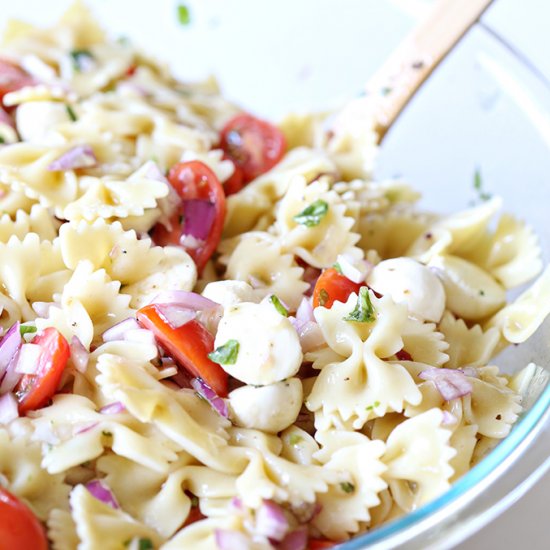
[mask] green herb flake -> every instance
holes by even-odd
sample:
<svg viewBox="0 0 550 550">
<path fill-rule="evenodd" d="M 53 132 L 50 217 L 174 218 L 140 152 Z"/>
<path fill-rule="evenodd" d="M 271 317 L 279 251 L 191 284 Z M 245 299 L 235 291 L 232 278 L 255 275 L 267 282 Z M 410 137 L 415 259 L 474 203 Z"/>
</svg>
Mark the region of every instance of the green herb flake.
<svg viewBox="0 0 550 550">
<path fill-rule="evenodd" d="M 4 144 L 5 143 L 5 139 L 4 137 L 0 135 L 0 144 Z"/>
<path fill-rule="evenodd" d="M 37 327 L 32 325 L 20 325 L 20 335 L 22 336 L 26 334 L 30 334 L 38 332 L 37 331 Z"/>
<path fill-rule="evenodd" d="M 217 363 L 221 365 L 232 365 L 236 363 L 237 358 L 239 350 L 239 341 L 231 339 L 227 341 L 224 345 L 218 347 L 212 352 L 207 355 L 212 361 Z"/>
<path fill-rule="evenodd" d="M 340 274 L 342 274 L 343 273 L 340 265 L 337 261 L 334 265 L 333 263 L 333 268 Z"/>
<path fill-rule="evenodd" d="M 329 207 L 328 203 L 322 200 L 317 200 L 307 207 L 300 213 L 292 218 L 299 224 L 304 225 L 307 227 L 313 227 L 318 225 L 328 212 Z"/>
<path fill-rule="evenodd" d="M 69 54 L 72 60 L 73 68 L 75 72 L 81 72 L 83 68 L 83 64 L 94 59 L 93 54 L 89 50 L 85 49 L 78 49 L 72 50 Z"/>
<path fill-rule="evenodd" d="M 72 107 L 71 106 L 67 104 L 66 106 L 66 110 L 68 115 L 72 122 L 73 122 L 77 121 L 77 117 Z"/>
<path fill-rule="evenodd" d="M 283 317 L 288 317 L 289 313 L 280 300 L 277 296 L 273 294 L 273 295 L 270 296 L 269 300 L 273 305 L 279 314 L 280 313 Z"/>
<path fill-rule="evenodd" d="M 485 291 L 481 289 L 479 291 L 479 295 L 481 296 L 485 296 Z"/>
<path fill-rule="evenodd" d="M 360 287 L 357 304 L 354 310 L 347 316 L 342 319 L 347 321 L 363 322 L 373 322 L 375 319 L 375 310 L 372 304 L 368 287 Z"/>
<path fill-rule="evenodd" d="M 152 542 L 151 539 L 147 538 L 140 538 L 138 542 L 138 549 L 141 550 L 153 550 L 154 547 Z"/>
<path fill-rule="evenodd" d="M 320 306 L 324 306 L 327 302 L 329 299 L 329 295 L 327 291 L 323 288 L 321 288 L 319 294 L 319 304 Z"/>
<path fill-rule="evenodd" d="M 183 26 L 186 26 L 190 24 L 191 20 L 189 8 L 185 5 L 183 4 L 179 4 L 177 8 L 177 15 L 179 24 Z"/>
<path fill-rule="evenodd" d="M 341 488 L 344 492 L 349 494 L 354 492 L 355 491 L 355 487 L 352 483 L 348 482 L 343 482 L 339 484 Z"/>
<path fill-rule="evenodd" d="M 484 191 L 483 186 L 483 182 L 481 172 L 479 168 L 476 168 L 474 175 L 474 181 L 473 185 L 478 194 L 479 199 L 483 201 L 487 201 L 492 197 L 491 193 Z"/>
<path fill-rule="evenodd" d="M 303 439 L 303 437 L 297 434 L 291 434 L 289 438 L 289 441 L 290 445 L 295 446 L 297 446 Z"/>
</svg>

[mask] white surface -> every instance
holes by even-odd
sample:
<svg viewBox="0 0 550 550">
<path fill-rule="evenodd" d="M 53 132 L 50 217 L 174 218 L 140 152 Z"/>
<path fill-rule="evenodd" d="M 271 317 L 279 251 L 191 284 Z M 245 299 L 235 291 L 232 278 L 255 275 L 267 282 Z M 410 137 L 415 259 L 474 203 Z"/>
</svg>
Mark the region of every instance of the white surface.
<svg viewBox="0 0 550 550">
<path fill-rule="evenodd" d="M 102 21 L 117 35 L 127 35 L 156 54 L 168 59 L 183 78 L 196 79 L 215 72 L 228 95 L 254 112 L 277 118 L 288 110 L 308 110 L 334 106 L 356 92 L 413 23 L 413 19 L 427 2 L 420 0 L 279 0 L 275 2 L 243 0 L 190 0 L 184 3 L 190 6 L 193 25 L 183 28 L 176 23 L 176 0 L 157 0 L 150 2 L 131 0 L 88 0 Z M 416 98 L 387 139 L 380 160 L 380 174 L 400 173 L 421 189 L 428 183 L 431 190 L 425 204 L 432 207 L 461 208 L 471 199 L 471 179 L 476 166 L 481 167 L 488 191 L 497 188 L 512 205 L 517 202 L 518 191 L 529 181 L 529 193 L 535 193 L 540 210 L 548 208 L 550 193 L 550 125 L 543 114 L 550 106 L 547 90 L 504 48 L 483 30 L 474 30 Z M 550 523 L 548 519 L 550 480 L 548 475 L 527 496 L 495 522 L 459 546 L 464 550 L 490 549 L 511 550 L 525 546 L 532 550 L 550 548 Z M 483 20 L 506 39 L 550 79 L 550 2 L 546 0 L 498 0 Z M 69 3 L 65 0 L 0 0 L 2 17 L 14 15 L 42 23 L 52 22 Z M 550 251 L 550 236 L 548 226 L 542 239 L 546 249 Z"/>
</svg>

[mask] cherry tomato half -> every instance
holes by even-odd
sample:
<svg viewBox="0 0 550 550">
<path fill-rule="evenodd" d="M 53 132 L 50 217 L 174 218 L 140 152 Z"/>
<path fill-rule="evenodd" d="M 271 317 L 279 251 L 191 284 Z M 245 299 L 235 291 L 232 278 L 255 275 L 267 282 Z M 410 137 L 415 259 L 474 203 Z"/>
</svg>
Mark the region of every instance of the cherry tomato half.
<svg viewBox="0 0 550 550">
<path fill-rule="evenodd" d="M 25 86 L 31 85 L 35 83 L 34 79 L 27 73 L 14 64 L 6 60 L 0 59 L 0 102 L 3 101 L 3 97 L 8 93 L 19 89 Z"/>
<path fill-rule="evenodd" d="M 56 392 L 70 355 L 70 348 L 66 339 L 53 327 L 49 327 L 35 337 L 31 343 L 42 347 L 35 374 L 27 374 L 22 377 L 16 388 L 15 393 L 19 401 L 19 413 L 23 415 L 29 411 L 38 409 L 46 405 Z"/>
<path fill-rule="evenodd" d="M 177 328 L 172 327 L 160 312 L 156 303 L 144 307 L 137 312 L 137 319 L 144 327 L 152 331 L 159 344 L 170 357 L 196 377 L 200 377 L 221 397 L 227 396 L 228 390 L 228 375 L 219 365 L 208 358 L 208 354 L 214 350 L 214 338 L 200 322 L 192 320 Z"/>
<path fill-rule="evenodd" d="M 260 175 L 268 171 L 280 161 L 286 150 L 286 141 L 283 133 L 275 126 L 265 121 L 248 114 L 240 114 L 231 119 L 222 130 L 220 136 L 220 144 L 225 153 L 236 165 L 242 169 L 245 184 L 251 181 Z"/>
<path fill-rule="evenodd" d="M 308 550 L 320 550 L 333 547 L 338 543 L 325 539 L 310 539 L 308 542 Z"/>
<path fill-rule="evenodd" d="M 225 181 L 223 185 L 224 190 L 226 197 L 236 193 L 242 189 L 245 185 L 243 173 L 242 169 L 238 165 L 231 161 L 234 166 L 234 171 L 230 178 Z M 224 160 L 231 160 L 225 154 L 224 156 Z"/>
<path fill-rule="evenodd" d="M 359 293 L 359 289 L 365 284 L 357 284 L 350 280 L 333 268 L 330 268 L 323 271 L 316 282 L 313 294 L 313 308 L 322 306 L 330 309 L 335 301 L 339 301 L 345 303 L 352 293 Z"/>
<path fill-rule="evenodd" d="M 41 524 L 28 507 L 21 502 L 13 495 L 4 489 L 0 487 L 0 550 L 47 550 L 48 546 L 46 536 L 43 528 Z"/>
<path fill-rule="evenodd" d="M 179 162 L 172 167 L 168 175 L 168 180 L 182 199 L 180 207 L 170 220 L 172 228 L 169 232 L 163 224 L 158 224 L 153 228 L 152 237 L 155 243 L 163 246 L 170 245 L 180 245 L 188 252 L 195 262 L 200 273 L 220 242 L 225 218 L 226 209 L 225 196 L 223 188 L 215 174 L 210 168 L 200 161 Z"/>
</svg>

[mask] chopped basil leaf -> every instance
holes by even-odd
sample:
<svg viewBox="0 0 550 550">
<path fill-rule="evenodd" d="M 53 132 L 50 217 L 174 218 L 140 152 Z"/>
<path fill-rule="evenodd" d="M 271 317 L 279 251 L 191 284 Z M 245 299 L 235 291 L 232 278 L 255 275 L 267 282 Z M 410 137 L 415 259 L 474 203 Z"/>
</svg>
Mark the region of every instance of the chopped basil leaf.
<svg viewBox="0 0 550 550">
<path fill-rule="evenodd" d="M 342 274 L 342 270 L 340 265 L 337 261 L 334 265 L 333 263 L 333 268 L 340 274 Z"/>
<path fill-rule="evenodd" d="M 152 541 L 148 538 L 140 538 L 138 542 L 138 549 L 141 550 L 152 550 L 154 547 Z"/>
<path fill-rule="evenodd" d="M 341 489 L 346 493 L 352 493 L 355 491 L 355 487 L 352 483 L 348 482 L 344 482 L 340 483 L 340 485 Z"/>
<path fill-rule="evenodd" d="M 474 188 L 477 192 L 480 200 L 485 201 L 489 200 L 493 196 L 490 194 L 483 190 L 483 182 L 480 169 L 476 168 L 474 175 L 474 185 L 473 183 Z"/>
<path fill-rule="evenodd" d="M 4 137 L 0 135 L 0 144 L 4 144 L 5 143 L 5 139 Z"/>
<path fill-rule="evenodd" d="M 279 298 L 275 295 L 274 294 L 270 296 L 269 300 L 280 314 L 285 317 L 288 317 L 289 312 L 288 311 L 281 302 Z"/>
<path fill-rule="evenodd" d="M 218 347 L 212 352 L 207 355 L 212 361 L 222 365 L 231 365 L 236 363 L 237 358 L 239 350 L 239 342 L 233 339 L 228 341 L 223 345 Z"/>
<path fill-rule="evenodd" d="M 327 214 L 329 208 L 329 204 L 322 200 L 317 200 L 303 210 L 302 212 L 292 218 L 299 224 L 304 225 L 307 227 L 313 227 L 319 225 L 323 217 Z"/>
<path fill-rule="evenodd" d="M 66 105 L 66 110 L 69 117 L 73 122 L 77 121 L 77 117 L 74 111 L 70 105 Z"/>
<path fill-rule="evenodd" d="M 77 50 L 73 50 L 69 53 L 72 59 L 73 68 L 76 72 L 80 72 L 84 68 L 83 64 L 93 59 L 93 54 L 89 50 L 83 49 L 79 49 Z"/>
<path fill-rule="evenodd" d="M 344 317 L 344 320 L 348 321 L 365 322 L 373 322 L 375 319 L 375 309 L 371 302 L 370 295 L 368 287 L 360 287 L 357 304 L 355 308 L 348 316 Z"/>
<path fill-rule="evenodd" d="M 290 445 L 295 446 L 299 444 L 303 439 L 302 436 L 301 436 L 297 434 L 291 434 L 289 438 L 289 441 Z"/>
<path fill-rule="evenodd" d="M 183 26 L 185 26 L 189 24 L 191 20 L 190 13 L 188 7 L 182 4 L 180 4 L 177 8 L 178 22 Z"/>
<path fill-rule="evenodd" d="M 25 334 L 37 333 L 37 328 L 36 326 L 28 325 L 20 325 L 20 335 L 22 336 Z"/>
<path fill-rule="evenodd" d="M 375 401 L 373 405 L 370 405 L 366 407 L 367 412 L 368 411 L 371 411 L 375 408 L 380 406 L 380 401 Z"/>
</svg>

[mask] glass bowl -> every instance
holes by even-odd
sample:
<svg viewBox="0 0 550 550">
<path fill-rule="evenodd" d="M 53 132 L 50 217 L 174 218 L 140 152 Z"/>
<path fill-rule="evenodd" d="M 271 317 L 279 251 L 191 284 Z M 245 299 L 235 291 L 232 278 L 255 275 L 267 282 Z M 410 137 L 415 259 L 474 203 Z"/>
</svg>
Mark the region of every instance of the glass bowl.
<svg viewBox="0 0 550 550">
<path fill-rule="evenodd" d="M 245 0 L 188 0 L 192 23 L 184 28 L 176 22 L 176 2 L 165 0 L 150 2 L 87 0 L 104 25 L 116 35 L 126 35 L 169 62 L 184 79 L 197 79 L 215 73 L 227 95 L 259 115 L 277 119 L 289 110 L 300 111 L 325 109 L 337 106 L 354 95 L 414 23 L 411 13 L 400 9 L 404 1 L 354 0 L 279 0 L 275 2 L 252 2 Z M 420 207 L 440 212 L 458 211 L 474 198 L 473 173 L 480 169 L 486 190 L 503 196 L 505 209 L 528 221 L 539 235 L 546 264 L 550 261 L 550 226 L 547 212 L 550 196 L 550 89 L 545 80 L 523 57 L 491 28 L 491 9 L 477 26 L 472 29 L 416 96 L 382 143 L 376 172 L 379 177 L 402 175 L 425 195 Z M 421 509 L 339 546 L 347 550 L 404 548 L 408 550 L 452 547 L 499 515 L 539 480 L 550 467 L 550 385 L 539 388 L 539 396 L 522 415 L 509 436 L 447 492 Z M 510 373 L 531 361 L 547 367 L 550 357 L 550 318 L 526 344 L 508 349 L 494 362 Z M 4 16 L 22 17 L 45 25 L 54 20 L 70 3 L 66 0 L 49 0 L 47 13 L 41 0 L 28 0 L 3 6 Z"/>
</svg>

